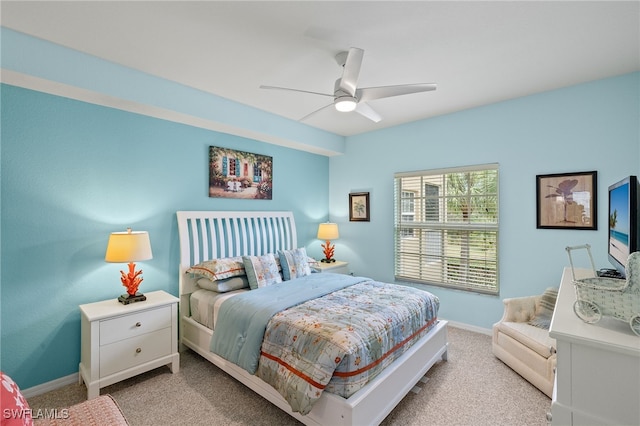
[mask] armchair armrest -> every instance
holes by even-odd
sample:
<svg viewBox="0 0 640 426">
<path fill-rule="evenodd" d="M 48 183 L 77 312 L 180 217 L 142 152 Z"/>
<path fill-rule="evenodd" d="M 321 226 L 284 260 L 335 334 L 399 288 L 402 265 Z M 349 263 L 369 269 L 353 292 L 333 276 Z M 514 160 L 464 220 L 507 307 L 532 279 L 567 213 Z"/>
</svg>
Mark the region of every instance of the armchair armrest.
<svg viewBox="0 0 640 426">
<path fill-rule="evenodd" d="M 503 302 L 505 307 L 503 316 L 500 322 L 527 322 L 535 316 L 536 311 L 536 307 L 539 303 L 541 296 L 529 296 L 503 299 Z"/>
</svg>

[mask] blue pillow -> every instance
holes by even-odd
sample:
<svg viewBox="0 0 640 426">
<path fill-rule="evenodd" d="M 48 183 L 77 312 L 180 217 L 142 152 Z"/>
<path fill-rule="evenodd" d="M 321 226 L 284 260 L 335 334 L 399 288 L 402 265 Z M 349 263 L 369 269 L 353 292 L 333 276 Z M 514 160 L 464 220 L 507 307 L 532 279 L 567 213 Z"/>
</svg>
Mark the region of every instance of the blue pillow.
<svg viewBox="0 0 640 426">
<path fill-rule="evenodd" d="M 275 283 L 282 282 L 282 280 L 273 253 L 261 256 L 244 256 L 242 257 L 251 290 L 267 286 Z"/>
<path fill-rule="evenodd" d="M 290 280 L 312 274 L 308 261 L 307 253 L 305 248 L 299 248 L 292 250 L 278 251 L 284 280 Z"/>
</svg>

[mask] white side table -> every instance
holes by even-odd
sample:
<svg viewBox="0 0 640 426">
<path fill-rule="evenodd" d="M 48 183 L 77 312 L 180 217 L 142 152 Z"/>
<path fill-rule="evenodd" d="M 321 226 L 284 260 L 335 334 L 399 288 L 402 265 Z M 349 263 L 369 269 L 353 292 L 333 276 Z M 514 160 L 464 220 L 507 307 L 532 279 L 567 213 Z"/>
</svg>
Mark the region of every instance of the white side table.
<svg viewBox="0 0 640 426">
<path fill-rule="evenodd" d="M 80 305 L 81 317 L 81 361 L 79 365 L 79 380 L 87 385 L 88 400 L 98 396 L 101 388 L 164 365 L 169 365 L 173 374 L 179 371 L 179 357 L 177 341 L 178 298 L 163 291 L 145 293 L 147 300 L 126 305 L 120 304 L 116 298 L 94 303 Z"/>
<path fill-rule="evenodd" d="M 328 263 L 318 261 L 313 267 L 314 271 L 320 273 L 327 272 L 343 274 L 349 274 L 350 272 L 348 268 L 348 262 L 340 261 L 335 260 L 337 261 Z"/>
</svg>

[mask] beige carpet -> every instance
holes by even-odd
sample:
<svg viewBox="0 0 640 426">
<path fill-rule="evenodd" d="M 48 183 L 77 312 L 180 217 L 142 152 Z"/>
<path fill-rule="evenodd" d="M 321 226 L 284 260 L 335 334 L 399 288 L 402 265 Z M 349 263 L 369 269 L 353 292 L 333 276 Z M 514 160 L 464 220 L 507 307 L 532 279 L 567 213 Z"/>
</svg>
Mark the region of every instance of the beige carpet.
<svg viewBox="0 0 640 426">
<path fill-rule="evenodd" d="M 491 354 L 491 337 L 449 326 L 449 353 L 447 362 L 438 362 L 427 374 L 428 381 L 417 394 L 409 393 L 383 422 L 383 425 L 472 425 L 547 426 L 546 416 L 552 402 L 541 392 L 527 382 Z M 131 425 L 295 425 L 299 423 L 193 352 L 187 351 L 181 354 L 181 371 L 174 376 L 166 366 L 102 389 L 101 394 L 110 393 L 118 403 Z M 85 385 L 74 384 L 28 399 L 32 409 L 62 408 L 86 400 Z"/>
</svg>

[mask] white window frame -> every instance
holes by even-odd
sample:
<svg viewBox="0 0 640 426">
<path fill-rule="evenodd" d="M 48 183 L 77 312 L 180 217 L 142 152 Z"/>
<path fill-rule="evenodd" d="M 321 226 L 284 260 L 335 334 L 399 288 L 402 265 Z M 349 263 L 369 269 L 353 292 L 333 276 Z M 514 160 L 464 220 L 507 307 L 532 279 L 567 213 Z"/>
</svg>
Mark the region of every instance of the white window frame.
<svg viewBox="0 0 640 426">
<path fill-rule="evenodd" d="M 402 196 L 401 208 L 400 206 L 403 221 L 415 221 L 415 191 L 403 191 Z M 414 233 L 413 229 L 405 229 L 401 231 L 401 238 L 414 238 Z"/>
<path fill-rule="evenodd" d="M 394 220 L 395 280 L 408 281 L 495 295 L 499 294 L 498 240 L 499 222 L 499 179 L 498 164 L 480 165 L 412 172 L 396 173 L 394 177 Z M 483 185 L 474 185 L 471 190 L 467 185 L 465 194 L 447 189 L 447 180 L 456 177 L 466 178 L 473 175 L 487 177 Z M 413 221 L 405 220 L 408 193 L 413 193 L 414 213 Z M 483 207 L 463 211 L 472 212 L 466 215 L 454 205 L 461 200 L 471 205 Z"/>
</svg>

